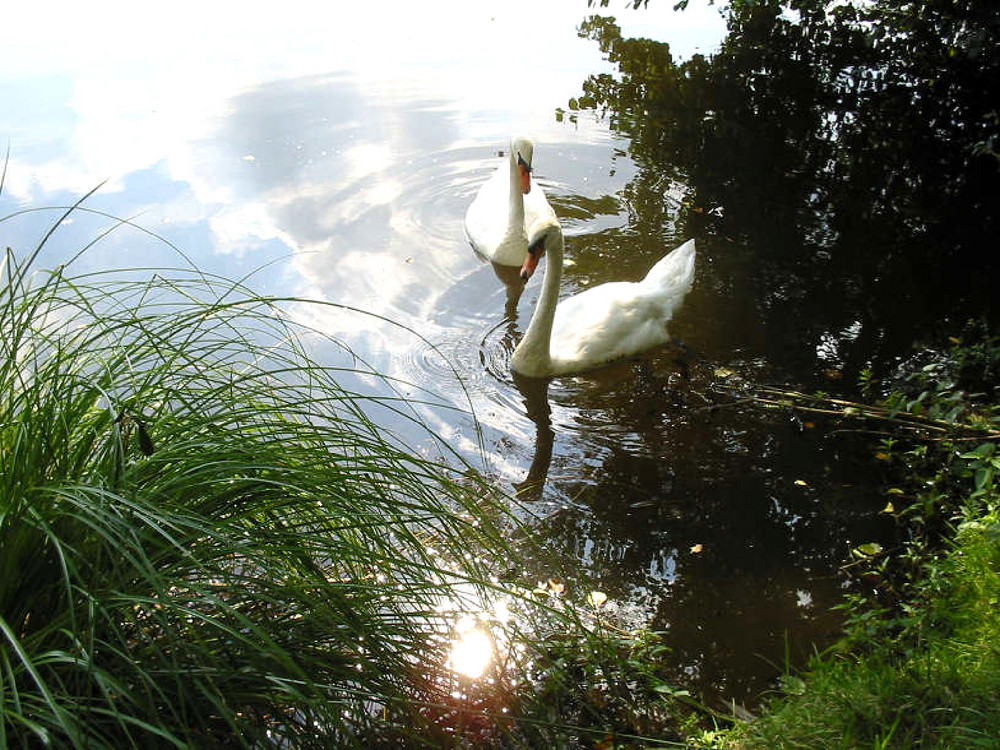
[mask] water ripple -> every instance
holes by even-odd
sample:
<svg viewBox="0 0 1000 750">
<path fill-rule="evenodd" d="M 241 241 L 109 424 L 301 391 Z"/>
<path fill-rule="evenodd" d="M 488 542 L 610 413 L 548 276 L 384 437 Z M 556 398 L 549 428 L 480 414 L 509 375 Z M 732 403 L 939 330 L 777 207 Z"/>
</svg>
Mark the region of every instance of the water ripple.
<svg viewBox="0 0 1000 750">
<path fill-rule="evenodd" d="M 510 370 L 510 359 L 518 341 L 514 323 L 508 319 L 504 319 L 487 331 L 480 341 L 479 348 L 479 357 L 481 366 L 487 375 L 504 386 L 509 387 L 515 385 Z"/>
</svg>

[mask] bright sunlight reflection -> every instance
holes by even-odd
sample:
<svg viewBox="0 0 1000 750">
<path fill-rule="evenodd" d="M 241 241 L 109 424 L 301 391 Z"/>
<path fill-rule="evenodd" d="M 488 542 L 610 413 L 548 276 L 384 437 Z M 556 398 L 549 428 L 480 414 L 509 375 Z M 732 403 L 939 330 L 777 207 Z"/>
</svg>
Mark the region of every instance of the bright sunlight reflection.
<svg viewBox="0 0 1000 750">
<path fill-rule="evenodd" d="M 456 627 L 458 636 L 453 643 L 449 659 L 449 665 L 454 671 L 470 678 L 475 679 L 481 676 L 492 659 L 493 644 L 489 636 L 483 630 L 475 626 L 474 618 L 463 618 Z"/>
</svg>

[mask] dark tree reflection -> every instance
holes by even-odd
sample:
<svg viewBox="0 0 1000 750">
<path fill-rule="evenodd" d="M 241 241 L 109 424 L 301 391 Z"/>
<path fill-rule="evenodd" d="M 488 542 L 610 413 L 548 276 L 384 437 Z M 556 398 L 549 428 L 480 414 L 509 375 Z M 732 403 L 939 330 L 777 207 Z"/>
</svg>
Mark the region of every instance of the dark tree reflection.
<svg viewBox="0 0 1000 750">
<path fill-rule="evenodd" d="M 718 54 L 675 64 L 667 45 L 643 39 L 624 39 L 613 19 L 591 18 L 581 26 L 580 35 L 596 40 L 620 73 L 588 78 L 570 109 L 595 108 L 631 139 L 632 154 L 642 171 L 624 195 L 636 217 L 634 226 L 662 227 L 678 220 L 688 234 L 717 239 L 710 252 L 744 255 L 732 268 L 746 268 L 772 351 L 762 352 L 806 377 L 824 366 L 815 359 L 819 343 L 837 339 L 838 367 L 849 377 L 864 365 L 888 365 L 914 341 L 972 315 L 994 319 L 1000 211 L 1000 14 L 993 3 L 970 0 L 900 3 L 881 0 L 858 7 L 817 1 L 735 0 L 727 9 L 729 32 Z M 677 180 L 687 186 L 683 202 L 665 186 Z"/>
</svg>

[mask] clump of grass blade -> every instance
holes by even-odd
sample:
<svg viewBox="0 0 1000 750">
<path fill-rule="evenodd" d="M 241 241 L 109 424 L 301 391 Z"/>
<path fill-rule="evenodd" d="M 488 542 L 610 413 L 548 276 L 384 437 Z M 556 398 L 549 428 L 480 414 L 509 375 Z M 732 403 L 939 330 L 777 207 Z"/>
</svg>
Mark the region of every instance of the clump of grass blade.
<svg viewBox="0 0 1000 750">
<path fill-rule="evenodd" d="M 502 553 L 503 514 L 491 488 L 463 465 L 415 456 L 366 415 L 365 396 L 340 388 L 336 371 L 313 362 L 300 344 L 303 335 L 273 303 L 236 284 L 192 272 L 140 276 L 39 272 L 7 250 L 0 294 L 0 746 L 372 746 L 395 742 L 435 744 L 436 729 L 412 699 L 414 686 L 445 679 L 440 602 L 464 586 L 488 587 L 492 553 Z"/>
</svg>

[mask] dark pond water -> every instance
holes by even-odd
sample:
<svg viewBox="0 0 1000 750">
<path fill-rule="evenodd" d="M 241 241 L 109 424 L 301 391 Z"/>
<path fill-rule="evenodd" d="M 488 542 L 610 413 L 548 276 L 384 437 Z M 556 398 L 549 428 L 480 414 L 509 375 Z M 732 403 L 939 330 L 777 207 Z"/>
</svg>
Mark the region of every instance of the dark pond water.
<svg viewBox="0 0 1000 750">
<path fill-rule="evenodd" d="M 247 19 L 209 18 L 198 54 L 178 62 L 164 49 L 126 49 L 120 58 L 74 46 L 53 61 L 31 57 L 0 77 L 5 98 L 22 102 L 5 123 L 11 151 L 0 216 L 28 207 L 66 205 L 106 177 L 110 180 L 85 206 L 134 220 L 170 241 L 202 269 L 242 278 L 261 292 L 327 300 L 353 309 L 295 306 L 295 313 L 338 338 L 411 397 L 435 396 L 421 415 L 456 448 L 510 491 L 520 490 L 538 517 L 533 523 L 553 560 L 535 560 L 516 576 L 527 584 L 546 579 L 560 560 L 571 597 L 599 588 L 610 596 L 609 611 L 627 626 L 666 630 L 677 678 L 710 701 L 753 704 L 791 660 L 797 666 L 837 634 L 842 565 L 853 545 L 892 536 L 868 443 L 821 420 L 762 408 L 739 399 L 738 384 L 746 382 L 835 389 L 870 360 L 855 347 L 872 330 L 855 290 L 814 292 L 801 266 L 783 265 L 781 253 L 755 254 L 768 221 L 776 247 L 795 245 L 779 213 L 739 211 L 737 200 L 709 200 L 679 163 L 653 158 L 640 133 L 616 132 L 591 112 L 557 116 L 590 75 L 613 70 L 595 43 L 576 34 L 587 8 L 584 2 L 539 11 L 526 2 L 493 13 L 431 2 L 422 14 L 402 10 L 397 30 L 377 33 L 375 10 L 360 18 L 284 19 L 272 34 Z M 680 345 L 583 376 L 534 381 L 512 377 L 508 360 L 538 298 L 541 274 L 526 285 L 475 257 L 462 232 L 464 211 L 514 130 L 529 130 L 536 137 L 535 177 L 545 187 L 568 235 L 564 295 L 609 280 L 636 280 L 665 252 L 693 235 L 699 249 L 695 286 L 672 324 Z M 78 269 L 186 263 L 176 251 L 128 226 L 110 235 L 77 261 Z M 689 27 L 702 15 L 674 16 L 665 7 L 628 17 L 625 31 L 671 40 L 678 58 L 691 55 L 693 37 L 710 52 L 721 38 L 721 22 L 698 34 Z M 103 215 L 79 213 L 55 235 L 46 260 L 56 263 L 109 225 Z M 2 224 L 5 245 L 31 247 L 55 213 L 23 214 Z M 543 14 L 527 44 L 513 40 L 530 9 Z M 752 184 L 760 175 L 748 162 L 736 177 Z M 884 349 L 893 329 L 882 322 L 877 340 Z M 828 263 L 820 242 L 808 264 Z M 474 409 L 481 434 L 467 415 L 448 406 Z M 169 20 L 169 27 L 190 40 L 192 31 Z M 350 387 L 383 388 L 362 378 Z M 408 430 L 382 414 L 389 428 Z"/>
</svg>

